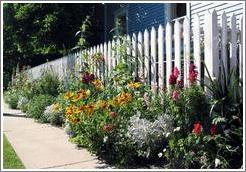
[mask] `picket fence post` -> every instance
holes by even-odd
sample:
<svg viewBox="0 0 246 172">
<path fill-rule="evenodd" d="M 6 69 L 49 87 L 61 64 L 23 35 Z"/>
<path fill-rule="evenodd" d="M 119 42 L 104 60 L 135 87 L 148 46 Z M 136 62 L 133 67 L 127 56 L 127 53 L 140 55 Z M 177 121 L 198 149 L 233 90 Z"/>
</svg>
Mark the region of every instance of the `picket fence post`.
<svg viewBox="0 0 246 172">
<path fill-rule="evenodd" d="M 177 67 L 181 73 L 181 50 L 180 52 L 181 48 L 180 32 L 181 28 L 180 30 L 180 22 L 177 20 L 176 19 L 174 26 L 174 40 L 175 46 L 174 44 L 175 52 L 174 50 L 175 54 L 175 67 Z"/>
<path fill-rule="evenodd" d="M 154 27 L 152 27 L 151 32 L 151 86 L 154 90 L 156 86 L 157 81 L 156 83 L 156 59 L 157 55 L 156 48 L 156 31 Z"/>
<path fill-rule="evenodd" d="M 158 73 L 159 71 L 158 76 L 159 86 L 162 91 L 164 87 L 164 37 L 163 33 L 164 35 L 164 30 L 162 25 L 159 25 L 158 32 L 158 69 L 159 67 Z"/>
<path fill-rule="evenodd" d="M 230 69 L 232 70 L 234 67 L 234 71 L 237 63 L 237 32 L 236 21 L 236 17 L 234 13 L 231 17 L 231 21 L 230 25 L 231 29 L 231 34 L 230 38 L 231 36 L 230 45 Z"/>
<path fill-rule="evenodd" d="M 219 48 L 218 37 L 217 18 L 217 14 L 215 10 L 214 9 L 212 13 L 207 12 L 206 17 L 206 25 L 204 28 L 205 32 L 204 32 L 205 54 L 204 53 L 205 59 L 205 65 L 207 66 L 208 70 L 209 74 L 211 75 L 212 79 L 214 79 L 218 78 L 219 72 L 219 61 L 218 52 Z M 205 84 L 209 84 L 208 74 L 206 71 L 205 74 Z"/>
<path fill-rule="evenodd" d="M 227 17 L 225 13 L 224 11 L 221 17 L 221 57 L 223 58 L 221 58 L 223 62 L 222 64 L 224 65 L 225 75 L 224 77 L 227 78 L 228 72 L 228 65 L 227 50 L 227 43 L 228 39 L 227 34 L 228 33 L 227 26 Z"/>
<path fill-rule="evenodd" d="M 170 23 L 168 22 L 166 26 L 166 79 L 167 87 L 171 86 L 169 84 L 169 77 L 172 71 L 172 28 Z"/>
<path fill-rule="evenodd" d="M 108 63 L 108 70 L 107 77 L 109 77 L 111 73 L 112 69 L 112 56 L 111 45 L 111 41 L 108 42 L 108 48 L 107 46 L 108 50 L 108 54 L 107 54 L 108 56 L 107 61 L 108 59 L 107 65 Z"/>
<path fill-rule="evenodd" d="M 144 34 L 144 59 L 145 57 L 144 66 L 145 64 L 144 70 L 145 68 L 144 74 L 146 81 L 147 84 L 150 84 L 150 79 L 149 79 L 150 77 L 149 72 L 150 74 L 150 69 L 149 65 L 150 61 L 149 50 L 149 34 L 147 29 L 145 29 Z"/>
<path fill-rule="evenodd" d="M 201 49 L 200 40 L 201 42 L 200 35 L 200 20 L 198 15 L 195 15 L 194 20 L 193 36 L 194 50 L 194 63 L 197 68 L 198 75 L 197 78 L 198 81 L 197 84 L 200 85 L 201 79 Z M 189 73 L 189 68 L 187 70 L 188 72 L 186 73 Z"/>
<path fill-rule="evenodd" d="M 137 47 L 137 38 L 135 33 L 133 33 L 132 36 L 132 54 L 133 60 L 132 58 L 133 64 L 134 64 L 136 65 L 131 65 L 131 70 L 133 73 L 133 77 L 136 77 L 137 75 L 137 49 L 136 51 Z"/>
<path fill-rule="evenodd" d="M 243 30 L 243 21 L 244 23 L 243 17 L 241 17 L 240 22 L 240 52 L 239 57 L 240 55 L 239 60 L 239 65 L 240 79 L 243 80 L 243 69 L 244 65 L 243 67 L 244 62 L 243 57 L 244 41 Z"/>
<path fill-rule="evenodd" d="M 104 57 L 103 61 L 104 67 L 103 72 L 104 70 L 104 74 L 103 77 L 105 82 L 106 78 L 107 74 L 108 76 L 108 59 L 107 48 L 107 44 L 108 43 L 104 42 L 103 47 L 104 52 L 103 57 Z"/>
<path fill-rule="evenodd" d="M 188 86 L 188 78 L 190 62 L 190 25 L 189 20 L 186 16 L 183 22 L 183 26 L 184 30 L 183 29 L 184 41 L 184 64 L 183 62 L 184 66 L 184 86 Z M 194 58 L 195 56 L 195 52 L 196 48 L 194 46 Z M 194 36 L 195 38 L 195 35 Z M 200 45 L 200 42 L 199 43 Z"/>
<path fill-rule="evenodd" d="M 144 60 L 143 55 L 143 37 L 141 32 L 139 32 L 138 35 L 138 65 L 139 63 L 138 75 L 141 79 L 143 76 L 144 71 L 142 70 L 144 70 L 143 65 L 144 61 L 143 58 Z"/>
</svg>

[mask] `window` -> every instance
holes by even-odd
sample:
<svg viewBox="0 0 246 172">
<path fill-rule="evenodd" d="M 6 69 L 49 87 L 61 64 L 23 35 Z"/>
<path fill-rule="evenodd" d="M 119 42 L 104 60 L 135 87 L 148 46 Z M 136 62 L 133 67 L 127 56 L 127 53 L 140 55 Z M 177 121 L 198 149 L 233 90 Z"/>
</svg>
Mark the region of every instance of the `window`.
<svg viewBox="0 0 246 172">
<path fill-rule="evenodd" d="M 184 3 L 177 3 L 176 6 L 176 15 L 177 17 L 181 17 L 186 15 L 186 4 Z"/>
</svg>

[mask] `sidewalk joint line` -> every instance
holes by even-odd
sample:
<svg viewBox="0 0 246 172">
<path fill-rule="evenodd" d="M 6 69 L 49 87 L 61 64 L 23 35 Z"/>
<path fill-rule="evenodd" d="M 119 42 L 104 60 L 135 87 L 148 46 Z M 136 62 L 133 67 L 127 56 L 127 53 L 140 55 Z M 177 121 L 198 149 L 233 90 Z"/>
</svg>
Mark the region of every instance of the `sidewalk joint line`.
<svg viewBox="0 0 246 172">
<path fill-rule="evenodd" d="M 43 169 L 47 169 L 59 167 L 67 166 L 76 164 L 83 163 L 95 160 L 95 157 L 94 159 L 82 161 L 70 163 L 59 165 L 52 166 L 40 168 Z"/>
</svg>

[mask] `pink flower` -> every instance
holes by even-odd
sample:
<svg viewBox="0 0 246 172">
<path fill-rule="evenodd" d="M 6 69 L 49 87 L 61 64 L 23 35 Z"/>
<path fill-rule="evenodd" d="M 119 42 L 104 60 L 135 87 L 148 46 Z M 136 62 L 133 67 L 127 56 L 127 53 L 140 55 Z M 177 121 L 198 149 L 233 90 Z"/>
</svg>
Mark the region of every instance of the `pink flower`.
<svg viewBox="0 0 246 172">
<path fill-rule="evenodd" d="M 171 85 L 175 85 L 177 83 L 177 79 L 179 75 L 179 71 L 177 67 L 175 67 L 172 72 L 169 78 L 169 84 Z"/>
<path fill-rule="evenodd" d="M 175 89 L 172 93 L 172 97 L 173 101 L 177 101 L 179 98 L 179 92 L 176 90 Z"/>
<path fill-rule="evenodd" d="M 116 112 L 111 112 L 110 111 L 109 116 L 112 118 L 116 117 L 117 113 L 116 115 Z"/>
<path fill-rule="evenodd" d="M 184 86 L 184 84 L 183 80 L 179 80 L 178 83 L 179 88 L 183 88 Z"/>
<path fill-rule="evenodd" d="M 171 85 L 175 85 L 177 81 L 177 77 L 175 77 L 175 76 L 172 72 L 169 78 L 169 84 Z"/>
<path fill-rule="evenodd" d="M 194 69 L 196 69 L 196 66 L 194 64 L 190 64 L 189 71 L 189 79 L 188 77 L 190 84 L 196 83 L 195 82 L 197 78 L 198 72 Z"/>
<path fill-rule="evenodd" d="M 177 67 L 174 67 L 173 72 L 172 72 L 177 79 L 180 73 Z"/>
</svg>

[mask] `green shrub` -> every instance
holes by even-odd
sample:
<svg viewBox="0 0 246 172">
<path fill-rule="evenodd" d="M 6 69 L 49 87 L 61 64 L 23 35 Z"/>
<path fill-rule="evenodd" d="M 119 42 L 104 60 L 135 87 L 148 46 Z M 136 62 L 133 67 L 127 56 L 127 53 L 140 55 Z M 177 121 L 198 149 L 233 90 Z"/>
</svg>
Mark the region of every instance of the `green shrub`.
<svg viewBox="0 0 246 172">
<path fill-rule="evenodd" d="M 39 79 L 35 81 L 35 89 L 38 94 L 45 94 L 55 96 L 59 95 L 58 94 L 58 90 L 60 83 L 60 81 L 57 75 L 51 70 L 44 70 L 40 78 Z"/>
<path fill-rule="evenodd" d="M 27 105 L 29 101 L 27 98 L 21 95 L 20 94 L 17 106 L 17 108 L 21 109 L 21 111 L 26 112 L 27 110 Z"/>
<path fill-rule="evenodd" d="M 48 122 L 47 118 L 43 115 L 46 107 L 54 102 L 54 97 L 49 95 L 38 95 L 36 96 L 35 96 L 29 101 L 27 109 L 27 114 L 28 116 L 33 118 L 41 122 Z"/>
<path fill-rule="evenodd" d="M 15 109 L 17 108 L 17 106 L 19 98 L 19 93 L 15 90 L 9 90 L 4 93 L 4 98 L 6 103 L 9 104 L 10 108 Z"/>
</svg>

